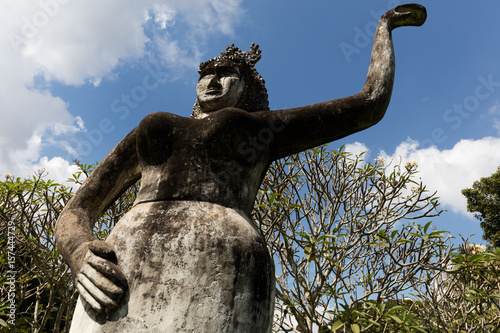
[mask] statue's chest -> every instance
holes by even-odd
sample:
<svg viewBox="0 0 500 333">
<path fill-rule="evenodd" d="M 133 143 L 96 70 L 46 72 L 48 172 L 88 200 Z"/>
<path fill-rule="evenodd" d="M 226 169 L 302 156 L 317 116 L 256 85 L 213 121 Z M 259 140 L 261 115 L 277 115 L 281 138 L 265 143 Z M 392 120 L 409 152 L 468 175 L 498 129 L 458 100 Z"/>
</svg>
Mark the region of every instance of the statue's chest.
<svg viewBox="0 0 500 333">
<path fill-rule="evenodd" d="M 239 159 L 242 152 L 242 148 L 247 146 L 258 133 L 258 124 L 241 110 L 227 109 L 202 119 L 196 119 L 186 118 L 163 112 L 154 113 L 145 117 L 138 127 L 137 147 L 140 158 L 144 163 L 157 165 L 166 163 L 169 159 L 178 157 L 196 159 L 201 156 L 210 157 L 216 160 L 227 159 Z"/>
</svg>

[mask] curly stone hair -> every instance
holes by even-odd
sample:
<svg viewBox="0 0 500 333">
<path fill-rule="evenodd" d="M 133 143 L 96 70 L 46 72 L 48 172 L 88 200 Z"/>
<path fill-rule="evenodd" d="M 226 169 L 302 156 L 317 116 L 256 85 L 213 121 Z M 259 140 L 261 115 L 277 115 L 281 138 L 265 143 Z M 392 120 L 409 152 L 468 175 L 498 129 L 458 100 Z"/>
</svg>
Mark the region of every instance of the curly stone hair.
<svg viewBox="0 0 500 333">
<path fill-rule="evenodd" d="M 268 95 L 264 80 L 254 67 L 261 57 L 261 51 L 258 45 L 252 44 L 249 51 L 244 52 L 232 44 L 231 46 L 227 46 L 225 51 L 221 52 L 221 56 L 211 59 L 204 63 L 200 64 L 198 72 L 201 74 L 206 67 L 210 63 L 224 59 L 234 62 L 238 67 L 245 84 L 244 92 L 236 107 L 249 112 L 262 111 L 269 110 Z M 196 100 L 191 116 L 195 118 L 202 113 L 198 100 Z"/>
</svg>

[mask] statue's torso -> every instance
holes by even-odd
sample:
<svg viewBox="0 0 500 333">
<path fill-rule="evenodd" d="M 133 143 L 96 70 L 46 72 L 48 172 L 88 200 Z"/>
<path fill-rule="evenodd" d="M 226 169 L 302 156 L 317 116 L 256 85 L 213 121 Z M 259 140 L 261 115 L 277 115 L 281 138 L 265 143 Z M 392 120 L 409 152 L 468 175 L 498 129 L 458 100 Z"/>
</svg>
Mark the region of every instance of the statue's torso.
<svg viewBox="0 0 500 333">
<path fill-rule="evenodd" d="M 242 110 L 230 108 L 218 111 L 203 119 L 186 118 L 163 112 L 153 113 L 144 118 L 138 127 L 137 138 L 137 149 L 141 165 L 142 179 L 141 188 L 136 202 L 171 200 L 192 200 L 213 202 L 240 208 L 249 213 L 252 207 L 254 199 L 269 164 L 269 148 L 259 142 L 254 142 L 260 129 L 265 126 L 259 119 Z"/>
</svg>

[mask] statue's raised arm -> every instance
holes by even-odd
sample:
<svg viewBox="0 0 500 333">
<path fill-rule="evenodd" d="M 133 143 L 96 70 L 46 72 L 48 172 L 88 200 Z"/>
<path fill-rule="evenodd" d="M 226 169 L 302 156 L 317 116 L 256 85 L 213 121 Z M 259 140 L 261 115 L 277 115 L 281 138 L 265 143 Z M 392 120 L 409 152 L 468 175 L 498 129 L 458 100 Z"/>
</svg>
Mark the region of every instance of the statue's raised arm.
<svg viewBox="0 0 500 333">
<path fill-rule="evenodd" d="M 366 81 L 362 90 L 357 94 L 347 97 L 297 108 L 263 113 L 262 117 L 269 118 L 268 123 L 273 124 L 282 130 L 276 131 L 272 146 L 272 159 L 279 158 L 338 139 L 367 128 L 375 124 L 382 119 L 389 104 L 393 86 L 395 69 L 395 59 L 391 31 L 397 27 L 406 26 L 420 26 L 426 21 L 426 11 L 423 6 L 416 4 L 408 4 L 396 7 L 384 14 L 379 21 L 374 39 L 372 54 Z"/>
</svg>

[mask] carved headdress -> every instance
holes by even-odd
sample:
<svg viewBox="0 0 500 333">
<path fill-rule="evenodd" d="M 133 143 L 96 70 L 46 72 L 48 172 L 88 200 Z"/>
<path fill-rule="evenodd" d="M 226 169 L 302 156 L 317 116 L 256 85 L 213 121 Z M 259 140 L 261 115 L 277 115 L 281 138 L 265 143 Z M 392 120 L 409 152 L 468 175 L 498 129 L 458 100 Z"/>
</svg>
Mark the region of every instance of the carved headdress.
<svg viewBox="0 0 500 333">
<path fill-rule="evenodd" d="M 245 83 L 245 88 L 242 96 L 237 105 L 237 107 L 249 112 L 269 110 L 267 89 L 265 87 L 265 81 L 256 70 L 254 66 L 261 58 L 261 51 L 258 45 L 252 44 L 249 51 L 242 51 L 233 44 L 231 46 L 227 46 L 225 51 L 221 52 L 221 56 L 209 60 L 200 64 L 198 72 L 201 74 L 206 67 L 211 63 L 224 60 L 228 60 L 236 64 L 238 67 Z M 195 117 L 202 112 L 197 99 L 191 116 Z"/>
</svg>

